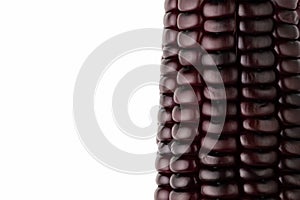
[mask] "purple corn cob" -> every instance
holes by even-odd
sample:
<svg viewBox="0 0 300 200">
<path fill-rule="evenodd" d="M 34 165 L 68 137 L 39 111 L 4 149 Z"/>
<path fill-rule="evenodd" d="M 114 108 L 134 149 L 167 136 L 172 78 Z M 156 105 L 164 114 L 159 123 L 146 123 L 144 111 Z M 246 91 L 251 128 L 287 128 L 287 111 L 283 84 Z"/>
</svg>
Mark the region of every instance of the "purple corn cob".
<svg viewBox="0 0 300 200">
<path fill-rule="evenodd" d="M 165 10 L 163 42 L 163 54 L 161 72 L 159 127 L 157 138 L 159 150 L 156 163 L 158 188 L 155 193 L 155 200 L 221 200 L 225 199 L 290 200 L 300 200 L 300 36 L 300 4 L 298 0 L 165 0 Z M 219 119 L 225 116 L 225 121 L 220 135 L 218 135 Z M 201 153 L 202 148 L 210 150 L 206 156 Z M 196 42 L 207 52 L 200 51 Z M 227 108 L 225 113 L 223 103 L 225 99 Z M 201 75 L 195 63 L 200 66 Z"/>
</svg>

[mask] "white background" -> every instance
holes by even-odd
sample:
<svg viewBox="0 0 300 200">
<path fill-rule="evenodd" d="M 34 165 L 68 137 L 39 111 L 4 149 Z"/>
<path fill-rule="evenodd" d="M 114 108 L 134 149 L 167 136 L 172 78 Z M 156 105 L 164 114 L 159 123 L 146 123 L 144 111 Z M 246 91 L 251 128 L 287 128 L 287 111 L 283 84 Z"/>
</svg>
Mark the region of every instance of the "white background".
<svg viewBox="0 0 300 200">
<path fill-rule="evenodd" d="M 82 64 L 89 54 L 100 44 L 113 36 L 123 32 L 139 28 L 161 28 L 163 17 L 163 0 L 116 0 L 112 1 L 96 0 L 80 0 L 54 0 L 50 1 L 36 0 L 10 0 L 0 2 L 0 131 L 0 199 L 9 200 L 29 199 L 34 200 L 48 200 L 84 199 L 89 200 L 109 199 L 152 200 L 155 187 L 155 174 L 143 175 L 138 176 L 118 173 L 104 167 L 91 157 L 83 147 L 77 135 L 73 119 L 72 106 L 72 98 L 75 80 Z M 155 140 L 151 139 L 155 149 Z"/>
</svg>

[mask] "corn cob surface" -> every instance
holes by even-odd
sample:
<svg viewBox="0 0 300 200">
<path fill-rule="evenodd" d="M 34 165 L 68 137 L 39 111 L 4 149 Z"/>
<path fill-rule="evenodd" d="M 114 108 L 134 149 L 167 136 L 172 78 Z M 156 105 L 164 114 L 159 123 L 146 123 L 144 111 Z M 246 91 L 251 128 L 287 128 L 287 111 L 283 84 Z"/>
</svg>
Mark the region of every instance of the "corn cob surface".
<svg viewBox="0 0 300 200">
<path fill-rule="evenodd" d="M 165 0 L 165 9 L 163 41 L 163 51 L 160 86 L 160 110 L 158 116 L 159 125 L 157 134 L 158 152 L 156 163 L 158 174 L 156 180 L 158 187 L 155 193 L 155 200 L 223 200 L 227 199 L 246 200 L 300 200 L 300 40 L 300 4 L 298 0 Z M 208 154 L 202 154 L 201 148 L 210 150 Z M 217 128 L 223 125 L 220 135 Z M 225 116 L 224 125 L 219 122 Z M 226 111 L 224 107 L 222 102 L 226 102 Z"/>
</svg>

